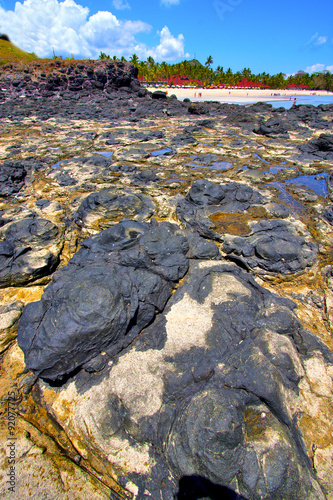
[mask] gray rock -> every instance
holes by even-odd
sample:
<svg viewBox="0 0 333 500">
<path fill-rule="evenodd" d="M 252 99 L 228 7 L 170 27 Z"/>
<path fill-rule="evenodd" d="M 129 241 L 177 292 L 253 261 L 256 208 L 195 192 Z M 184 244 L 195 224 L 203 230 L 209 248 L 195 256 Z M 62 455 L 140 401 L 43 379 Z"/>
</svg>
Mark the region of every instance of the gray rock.
<svg viewBox="0 0 333 500">
<path fill-rule="evenodd" d="M 143 221 L 148 219 L 153 215 L 155 208 L 153 203 L 149 197 L 129 191 L 121 191 L 120 190 L 103 190 L 97 193 L 93 193 L 84 199 L 74 216 L 75 222 L 81 227 L 93 228 L 97 226 L 101 229 L 106 228 L 113 224 L 120 219 L 129 217 L 134 218 L 139 221 Z"/>
<path fill-rule="evenodd" d="M 166 223 L 154 227 L 144 224 L 125 220 L 120 223 L 83 242 L 82 247 L 66 267 L 54 274 L 52 282 L 46 289 L 40 301 L 26 305 L 20 322 L 18 333 L 18 342 L 25 354 L 25 361 L 28 368 L 43 377 L 54 380 L 73 371 L 105 351 L 111 356 L 126 347 L 140 331 L 152 321 L 157 310 L 162 311 L 171 293 L 174 283 L 184 276 L 188 268 L 188 261 L 185 256 L 189 248 L 187 241 L 176 226 Z"/>
<path fill-rule="evenodd" d="M 15 286 L 26 284 L 53 272 L 58 264 L 58 259 L 62 244 L 62 233 L 60 229 L 49 220 L 33 217 L 9 224 L 3 227 L 2 231 L 3 239 L 0 243 L 0 287 Z"/>
<path fill-rule="evenodd" d="M 295 273 L 304 270 L 314 264 L 317 257 L 318 245 L 307 238 L 298 234 L 292 224 L 285 221 L 271 220 L 251 224 L 252 233 L 248 236 L 240 237 L 228 235 L 225 237 L 222 248 L 230 258 L 237 257 L 244 261 L 248 267 L 256 273 L 261 274 L 269 273 L 286 275 Z"/>
<path fill-rule="evenodd" d="M 286 129 L 282 123 L 278 120 L 274 118 L 270 118 L 269 120 L 264 123 L 260 124 L 260 126 L 259 127 L 254 129 L 254 132 L 260 135 L 263 135 L 269 137 L 284 137 L 289 138 L 289 135 Z"/>
<path fill-rule="evenodd" d="M 190 189 L 184 199 L 179 200 L 176 211 L 178 218 L 186 227 L 196 231 L 203 237 L 216 240 L 221 241 L 222 237 L 218 232 L 214 230 L 215 225 L 210 218 L 211 215 L 217 212 L 233 213 L 234 212 L 243 212 L 254 205 L 262 205 L 264 198 L 258 191 L 254 190 L 246 184 L 236 183 L 217 184 L 205 179 L 199 179 L 193 183 Z"/>
<path fill-rule="evenodd" d="M 307 453 L 298 417 L 309 405 L 321 404 L 321 395 L 310 402 L 304 388 L 311 375 L 307 368 L 317 359 L 322 359 L 322 366 L 332 367 L 333 355 L 317 337 L 304 329 L 294 313 L 295 305 L 290 301 L 277 296 L 258 285 L 252 277 L 233 264 L 213 261 L 200 261 L 191 264 L 189 274 L 172 296 L 165 309 L 134 341 L 130 347 L 120 353 L 111 366 L 107 366 L 93 378 L 81 371 L 58 391 L 52 400 L 54 415 L 61 425 L 69 426 L 81 446 L 88 447 L 93 430 L 95 448 L 99 454 L 115 461 L 125 485 L 131 482 L 155 499 L 161 490 L 165 499 L 175 496 L 178 481 L 184 476 L 195 475 L 216 484 L 236 489 L 246 498 L 262 498 L 325 499 L 320 487 L 314 477 L 311 460 Z M 64 401 L 72 410 L 65 415 L 60 404 Z M 50 391 L 49 384 L 38 384 L 41 391 Z M 332 384 L 323 378 L 327 387 Z M 161 489 L 161 477 L 165 485 Z"/>
<path fill-rule="evenodd" d="M 7 161 L 0 165 L 0 196 L 6 197 L 14 194 L 20 191 L 24 185 L 27 172 L 26 167 L 19 162 Z"/>
</svg>

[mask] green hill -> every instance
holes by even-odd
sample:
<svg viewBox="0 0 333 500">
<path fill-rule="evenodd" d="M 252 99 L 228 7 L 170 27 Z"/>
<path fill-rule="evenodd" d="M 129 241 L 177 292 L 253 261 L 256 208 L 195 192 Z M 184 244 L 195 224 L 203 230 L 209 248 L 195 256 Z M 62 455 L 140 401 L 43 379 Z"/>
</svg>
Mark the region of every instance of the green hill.
<svg viewBox="0 0 333 500">
<path fill-rule="evenodd" d="M 39 59 L 35 54 L 26 52 L 20 49 L 14 45 L 10 42 L 2 39 L 0 39 L 0 65 L 4 65 L 10 63 L 21 63 L 26 64 Z"/>
<path fill-rule="evenodd" d="M 203 67 L 203 65 L 196 59 L 191 59 L 193 60 L 189 60 L 188 63 L 190 66 L 197 67 Z"/>
</svg>

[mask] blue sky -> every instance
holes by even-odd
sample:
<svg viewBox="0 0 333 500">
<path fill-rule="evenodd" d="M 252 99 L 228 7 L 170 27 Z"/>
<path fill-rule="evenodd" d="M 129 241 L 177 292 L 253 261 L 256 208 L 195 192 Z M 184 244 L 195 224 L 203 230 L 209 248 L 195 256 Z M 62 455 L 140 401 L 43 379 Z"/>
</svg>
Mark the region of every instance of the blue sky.
<svg viewBox="0 0 333 500">
<path fill-rule="evenodd" d="M 204 63 L 210 54 L 213 58 L 213 68 L 219 65 L 236 71 L 248 67 L 255 73 L 263 72 L 292 74 L 300 70 L 312 72 L 328 69 L 333 73 L 333 0 L 282 0 L 275 2 L 260 0 L 152 0 L 63 0 L 25 0 L 17 3 L 12 0 L 0 0 L 0 32 L 8 34 L 13 42 L 23 49 L 43 57 L 52 56 L 53 51 L 58 55 L 66 56 L 98 58 L 100 52 L 129 58 L 134 52 L 144 61 L 150 54 L 157 61 L 177 62 L 186 58 L 190 59 L 195 57 Z"/>
</svg>

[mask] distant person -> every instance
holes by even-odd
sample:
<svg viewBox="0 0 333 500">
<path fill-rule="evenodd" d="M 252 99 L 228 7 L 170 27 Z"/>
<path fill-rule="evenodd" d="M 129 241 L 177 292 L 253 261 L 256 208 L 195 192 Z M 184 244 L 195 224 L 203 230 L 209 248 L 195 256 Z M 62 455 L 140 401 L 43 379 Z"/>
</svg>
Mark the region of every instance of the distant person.
<svg viewBox="0 0 333 500">
<path fill-rule="evenodd" d="M 293 106 L 297 105 L 296 104 L 296 98 L 294 98 Z"/>
</svg>

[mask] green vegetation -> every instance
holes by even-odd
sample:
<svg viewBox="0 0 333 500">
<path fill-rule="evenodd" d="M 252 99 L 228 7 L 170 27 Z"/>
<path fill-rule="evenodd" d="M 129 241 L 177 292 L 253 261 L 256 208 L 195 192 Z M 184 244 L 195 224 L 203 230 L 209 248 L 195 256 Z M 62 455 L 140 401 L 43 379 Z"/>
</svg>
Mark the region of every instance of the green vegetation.
<svg viewBox="0 0 333 500">
<path fill-rule="evenodd" d="M 0 66 L 3 66 L 7 64 L 16 63 L 21 63 L 26 64 L 38 60 L 38 57 L 33 53 L 28 53 L 23 51 L 8 41 L 0 38 Z"/>
<path fill-rule="evenodd" d="M 276 89 L 282 89 L 288 87 L 302 87 L 311 90 L 318 90 L 320 89 L 333 91 L 333 75 L 328 71 L 310 74 L 299 70 L 295 75 L 287 76 L 281 72 L 275 75 L 271 75 L 265 72 L 257 74 L 253 74 L 250 68 L 245 68 L 241 71 L 233 72 L 229 67 L 226 71 L 222 66 L 218 66 L 215 70 L 212 68 L 213 60 L 212 55 L 208 57 L 205 65 L 201 64 L 198 60 L 194 59 L 189 61 L 185 60 L 176 64 L 169 64 L 165 62 L 159 63 L 155 62 L 153 58 L 149 56 L 146 61 L 140 61 L 137 55 L 133 54 L 130 59 L 131 63 L 138 67 L 140 77 L 147 81 L 168 80 L 173 76 L 186 77 L 193 80 L 199 80 L 206 87 L 210 87 L 222 85 L 229 86 L 237 86 L 239 82 L 243 82 L 245 87 L 250 86 L 264 87 Z M 117 60 L 117 56 L 113 56 L 113 60 Z"/>
</svg>

